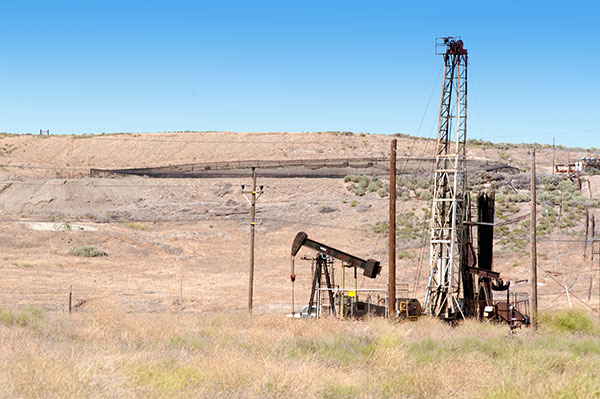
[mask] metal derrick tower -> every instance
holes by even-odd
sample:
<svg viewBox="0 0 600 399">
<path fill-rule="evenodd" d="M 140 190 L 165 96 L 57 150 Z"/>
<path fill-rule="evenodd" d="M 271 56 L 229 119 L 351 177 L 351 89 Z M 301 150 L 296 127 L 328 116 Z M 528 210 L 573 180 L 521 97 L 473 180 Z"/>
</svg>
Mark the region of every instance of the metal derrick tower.
<svg viewBox="0 0 600 399">
<path fill-rule="evenodd" d="M 444 56 L 444 71 L 443 90 L 440 107 L 431 220 L 430 261 L 430 273 L 424 307 L 427 313 L 434 316 L 452 320 L 463 314 L 459 300 L 461 284 L 461 259 L 465 254 L 465 232 L 464 225 L 466 208 L 466 151 L 465 147 L 467 123 L 467 75 L 468 53 L 459 37 L 445 37 L 436 40 L 436 53 Z"/>
</svg>

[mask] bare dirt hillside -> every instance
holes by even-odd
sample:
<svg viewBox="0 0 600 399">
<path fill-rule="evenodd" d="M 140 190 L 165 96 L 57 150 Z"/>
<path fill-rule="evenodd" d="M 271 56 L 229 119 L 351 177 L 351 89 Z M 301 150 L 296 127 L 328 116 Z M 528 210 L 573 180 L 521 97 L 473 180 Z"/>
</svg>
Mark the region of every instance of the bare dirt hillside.
<svg viewBox="0 0 600 399">
<path fill-rule="evenodd" d="M 0 304 L 36 304 L 64 310 L 70 285 L 73 289 L 75 301 L 81 311 L 92 301 L 109 297 L 134 312 L 178 311 L 181 291 L 185 311 L 214 311 L 244 309 L 246 305 L 249 247 L 249 206 L 240 191 L 240 184 L 251 184 L 249 178 L 157 179 L 141 177 L 89 178 L 89 168 L 123 168 L 161 166 L 198 162 L 265 159 L 272 160 L 371 157 L 389 157 L 390 136 L 340 133 L 199 133 L 124 134 L 97 136 L 0 136 L 0 287 Z M 297 231 L 306 231 L 310 237 L 365 258 L 375 258 L 387 265 L 387 238 L 385 231 L 388 208 L 385 179 L 371 181 L 378 189 L 360 191 L 362 183 L 336 178 L 258 178 L 266 193 L 258 200 L 255 297 L 257 311 L 282 313 L 291 310 L 290 246 Z M 583 225 L 586 207 L 595 210 L 595 198 L 600 195 L 600 181 L 596 176 L 589 177 L 591 192 L 576 193 L 565 183 L 540 182 L 548 191 L 545 200 L 557 215 L 549 217 L 540 239 L 540 266 L 549 272 L 540 272 L 541 307 L 566 306 L 568 299 L 561 286 L 567 285 L 584 303 L 598 307 L 598 276 L 594 276 L 592 293 L 588 300 L 589 283 L 597 263 L 583 259 Z M 471 185 L 478 189 L 496 189 L 500 192 L 498 221 L 506 228 L 498 228 L 495 266 L 517 290 L 526 290 L 529 265 L 526 190 L 530 156 L 527 148 L 479 144 L 468 147 L 469 158 L 506 162 L 524 173 L 476 175 Z M 427 211 L 427 176 L 416 176 L 414 182 L 406 177 L 399 187 L 399 282 L 407 283 L 411 293 L 422 299 L 427 277 Z M 433 140 L 398 137 L 400 157 L 431 157 L 436 148 Z M 297 259 L 296 303 L 307 302 L 310 283 L 310 262 Z M 541 179 L 550 173 L 553 155 L 550 148 L 537 150 Z M 108 254 L 93 258 L 74 256 L 73 249 L 93 245 Z M 386 288 L 387 274 L 386 267 L 376 280 L 359 277 L 361 287 Z M 556 151 L 556 163 L 594 154 L 581 151 Z M 573 306 L 587 306 L 572 297 Z"/>
</svg>

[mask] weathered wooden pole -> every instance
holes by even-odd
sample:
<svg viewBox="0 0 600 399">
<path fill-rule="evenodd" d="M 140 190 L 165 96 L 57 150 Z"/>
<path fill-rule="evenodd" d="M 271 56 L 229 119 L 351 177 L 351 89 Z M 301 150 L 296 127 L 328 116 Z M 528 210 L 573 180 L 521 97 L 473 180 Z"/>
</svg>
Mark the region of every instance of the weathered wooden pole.
<svg viewBox="0 0 600 399">
<path fill-rule="evenodd" d="M 532 152 L 531 177 L 531 220 L 530 224 L 531 244 L 531 269 L 530 273 L 531 295 L 532 314 L 531 315 L 531 325 L 534 331 L 537 330 L 538 303 L 537 299 L 537 270 L 536 225 L 536 175 L 535 152 L 535 147 Z"/>
<path fill-rule="evenodd" d="M 586 214 L 585 231 L 585 235 L 583 259 L 585 260 L 587 257 L 587 247 L 589 231 L 589 209 L 586 209 Z"/>
<path fill-rule="evenodd" d="M 256 207 L 256 181 L 257 177 L 255 168 L 253 166 L 252 171 L 252 177 L 253 181 L 252 185 L 251 202 L 251 222 L 250 245 L 250 255 L 249 278 L 248 301 L 248 309 L 251 313 L 253 306 L 253 293 L 254 271 L 254 259 L 255 245 Z"/>
<path fill-rule="evenodd" d="M 391 318 L 395 318 L 396 314 L 396 301 L 395 303 L 396 295 L 396 156 L 397 140 L 393 139 L 391 142 L 390 159 L 390 188 L 389 217 L 389 272 L 388 293 L 389 301 L 388 316 Z"/>
</svg>

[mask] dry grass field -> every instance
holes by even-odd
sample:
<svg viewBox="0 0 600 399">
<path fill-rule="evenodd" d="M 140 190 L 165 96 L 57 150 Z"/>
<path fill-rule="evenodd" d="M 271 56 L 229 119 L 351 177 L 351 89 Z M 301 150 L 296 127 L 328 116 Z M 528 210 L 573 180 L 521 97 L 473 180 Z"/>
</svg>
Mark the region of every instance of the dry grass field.
<svg viewBox="0 0 600 399">
<path fill-rule="evenodd" d="M 5 309 L 0 310 L 0 336 L 3 340 L 0 361 L 0 397 L 13 398 L 413 398 L 600 398 L 600 327 L 584 312 L 548 313 L 544 315 L 540 332 L 534 336 L 528 328 L 509 335 L 506 326 L 465 321 L 455 328 L 429 318 L 398 324 L 379 319 L 361 322 L 345 322 L 333 319 L 310 321 L 288 319 L 284 317 L 238 313 L 174 314 L 127 314 L 115 303 L 97 302 L 89 311 L 72 314 L 45 312 L 39 308 Z"/>
</svg>

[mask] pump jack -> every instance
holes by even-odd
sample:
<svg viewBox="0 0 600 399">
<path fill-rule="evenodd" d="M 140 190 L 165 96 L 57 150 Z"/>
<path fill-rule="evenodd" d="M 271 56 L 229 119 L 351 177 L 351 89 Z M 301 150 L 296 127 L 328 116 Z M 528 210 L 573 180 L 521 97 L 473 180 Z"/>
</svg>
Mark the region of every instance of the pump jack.
<svg viewBox="0 0 600 399">
<path fill-rule="evenodd" d="M 349 254 L 322 243 L 309 239 L 307 234 L 303 232 L 298 232 L 294 240 L 291 251 L 292 262 L 291 279 L 293 283 L 295 279 L 294 262 L 294 258 L 303 246 L 310 248 L 318 252 L 316 259 L 316 266 L 314 272 L 308 309 L 308 313 L 311 314 L 314 301 L 314 297 L 317 286 L 321 280 L 322 274 L 325 275 L 329 296 L 332 313 L 335 317 L 335 308 L 333 288 L 327 265 L 327 256 L 340 260 L 348 266 L 362 269 L 364 276 L 371 278 L 376 278 L 381 271 L 380 261 L 372 259 L 365 260 Z"/>
</svg>

